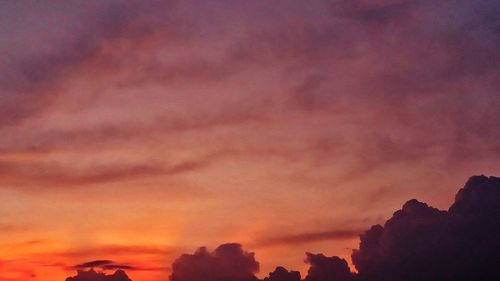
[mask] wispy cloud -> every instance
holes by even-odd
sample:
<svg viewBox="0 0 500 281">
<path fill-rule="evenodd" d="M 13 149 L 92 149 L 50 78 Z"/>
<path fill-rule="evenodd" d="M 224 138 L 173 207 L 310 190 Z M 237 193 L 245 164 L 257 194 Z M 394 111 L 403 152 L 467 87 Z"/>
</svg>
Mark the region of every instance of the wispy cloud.
<svg viewBox="0 0 500 281">
<path fill-rule="evenodd" d="M 363 231 L 360 229 L 349 229 L 347 230 L 333 230 L 314 232 L 309 232 L 294 234 L 288 234 L 279 236 L 265 237 L 258 239 L 251 245 L 254 247 L 269 247 L 283 245 L 305 244 L 313 242 L 329 240 L 339 240 L 352 239 L 358 237 Z"/>
</svg>

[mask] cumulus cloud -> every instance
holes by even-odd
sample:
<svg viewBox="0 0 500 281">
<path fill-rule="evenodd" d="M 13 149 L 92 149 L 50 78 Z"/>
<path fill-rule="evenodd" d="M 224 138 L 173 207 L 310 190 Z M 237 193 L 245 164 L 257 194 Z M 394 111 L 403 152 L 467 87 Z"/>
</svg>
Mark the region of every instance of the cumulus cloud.
<svg viewBox="0 0 500 281">
<path fill-rule="evenodd" d="M 266 281 L 300 281 L 301 279 L 300 272 L 296 271 L 289 271 L 285 268 L 281 266 L 278 266 L 274 271 L 269 273 L 269 276 L 264 278 L 263 280 Z"/>
<path fill-rule="evenodd" d="M 500 260 L 500 223 L 500 178 L 480 176 L 476 176 L 469 179 L 464 188 L 458 192 L 455 202 L 448 211 L 438 210 L 416 200 L 410 200 L 383 225 L 376 225 L 361 236 L 360 249 L 353 252 L 352 256 L 353 262 L 358 270 L 360 279 L 376 281 L 416 280 L 498 280 L 500 273 L 496 261 Z"/>
<path fill-rule="evenodd" d="M 79 270 L 76 276 L 66 278 L 66 281 L 132 281 L 123 270 L 118 270 L 114 273 L 110 275 L 106 274 L 102 272 L 97 272 L 92 269 L 88 271 Z"/>
<path fill-rule="evenodd" d="M 231 243 L 221 245 L 212 252 L 210 252 L 204 247 L 200 248 L 193 254 L 185 254 L 179 257 L 172 265 L 172 274 L 169 279 L 172 281 L 248 281 L 257 280 L 254 274 L 258 272 L 259 268 L 259 263 L 255 260 L 254 253 L 244 251 L 240 244 Z"/>
<path fill-rule="evenodd" d="M 328 257 L 322 254 L 318 254 L 306 253 L 307 257 L 306 260 L 310 265 L 307 276 L 305 277 L 305 281 L 347 281 L 354 280 L 354 274 L 350 270 L 347 261 L 336 256 Z"/>
<path fill-rule="evenodd" d="M 497 265 L 500 255 L 500 177 L 475 176 L 470 178 L 463 188 L 459 191 L 453 204 L 447 211 L 440 210 L 413 199 L 408 201 L 382 225 L 375 225 L 361 235 L 359 250 L 353 250 L 352 259 L 358 273 L 351 272 L 346 260 L 336 256 L 328 257 L 322 254 L 306 253 L 306 262 L 311 264 L 304 281 L 407 281 L 438 280 L 468 281 L 473 280 L 492 281 L 500 279 L 500 270 Z M 255 274 L 259 267 L 253 253 L 244 252 L 239 244 L 225 244 L 220 246 L 213 252 L 208 252 L 206 248 L 201 248 L 194 254 L 184 254 L 173 263 L 171 281 L 241 281 L 256 280 Z M 300 272 L 290 271 L 279 265 L 264 281 L 301 281 Z M 302 237 L 293 238 L 291 242 L 302 241 Z"/>
</svg>

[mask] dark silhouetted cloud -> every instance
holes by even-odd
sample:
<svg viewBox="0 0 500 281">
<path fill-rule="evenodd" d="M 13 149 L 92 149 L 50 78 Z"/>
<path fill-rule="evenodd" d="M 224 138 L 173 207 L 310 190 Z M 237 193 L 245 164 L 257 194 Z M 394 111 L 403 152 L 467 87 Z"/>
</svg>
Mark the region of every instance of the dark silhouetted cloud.
<svg viewBox="0 0 500 281">
<path fill-rule="evenodd" d="M 122 264 L 118 264 L 110 260 L 97 260 L 93 261 L 87 262 L 77 265 L 73 267 L 77 269 L 94 268 L 99 268 L 105 270 L 127 269 L 132 270 L 136 269 L 136 268 L 130 265 Z"/>
<path fill-rule="evenodd" d="M 500 257 L 500 177 L 472 176 L 457 194 L 455 201 L 448 211 L 439 210 L 414 199 L 408 201 L 383 225 L 376 225 L 361 235 L 359 250 L 353 250 L 352 259 L 358 273 L 352 272 L 346 260 L 336 256 L 328 257 L 322 254 L 306 253 L 306 262 L 311 264 L 304 281 L 420 281 L 424 280 L 467 281 L 473 280 L 494 281 L 500 278 L 500 270 L 496 265 Z M 173 263 L 171 281 L 224 280 L 256 280 L 254 275 L 259 267 L 253 253 L 244 252 L 239 244 L 223 244 L 212 253 L 201 247 L 196 253 L 183 255 Z M 344 237 L 351 237 L 356 231 L 330 232 L 285 236 L 268 240 L 263 244 L 296 243 L 325 239 Z M 263 281 L 300 281 L 300 273 L 279 266 Z"/>
<path fill-rule="evenodd" d="M 347 261 L 335 256 L 331 257 L 327 257 L 322 254 L 316 254 L 306 253 L 307 257 L 306 260 L 310 265 L 307 275 L 304 280 L 307 281 L 349 281 L 354 280 L 355 275 L 350 271 Z"/>
<path fill-rule="evenodd" d="M 92 268 L 103 271 L 123 269 L 122 270 L 137 272 L 162 272 L 166 274 L 170 272 L 170 268 L 160 263 L 154 264 L 135 259 L 137 257 L 151 259 L 163 259 L 172 257 L 173 253 L 178 251 L 173 248 L 165 246 L 127 245 L 101 245 L 93 247 L 85 247 L 78 249 L 74 249 L 58 252 L 53 251 L 44 253 L 40 253 L 36 255 L 36 260 L 42 260 L 47 261 L 40 264 L 46 267 L 50 267 L 65 271 L 78 270 L 87 270 Z M 69 264 L 67 260 L 84 260 L 88 258 L 94 258 L 97 257 L 113 257 L 121 260 L 97 259 L 77 264 Z"/>
<path fill-rule="evenodd" d="M 407 202 L 383 226 L 379 225 L 374 226 L 361 236 L 360 249 L 353 252 L 352 259 L 359 272 L 361 280 L 381 281 L 404 280 L 410 281 L 425 280 L 482 280 L 489 281 L 497 280 L 500 276 L 500 270 L 496 264 L 500 257 L 500 206 L 500 178 L 480 176 L 470 178 L 463 189 L 458 192 L 455 202 L 448 211 L 442 211 L 431 207 L 414 199 Z"/>
<path fill-rule="evenodd" d="M 99 267 L 104 265 L 111 264 L 114 262 L 110 260 L 96 260 L 94 261 L 87 262 L 80 264 L 76 265 L 75 268 L 84 268 Z"/>
<path fill-rule="evenodd" d="M 90 271 L 86 271 L 80 270 L 78 271 L 76 276 L 66 278 L 66 281 L 131 281 L 131 280 L 124 271 L 120 270 L 118 270 L 114 273 L 110 275 L 101 272 L 97 272 L 92 269 L 88 270 Z"/>
<path fill-rule="evenodd" d="M 100 267 L 104 270 L 114 270 L 119 269 L 136 270 L 159 270 L 157 269 L 138 269 L 133 267 L 129 265 L 115 264 L 107 264 Z"/>
<path fill-rule="evenodd" d="M 193 254 L 184 254 L 172 263 L 172 273 L 170 277 L 170 281 L 250 281 L 257 280 L 254 274 L 258 272 L 259 268 L 259 263 L 255 260 L 254 253 L 245 252 L 240 244 L 231 243 L 221 245 L 212 252 L 210 252 L 204 247 L 200 248 Z"/>
<path fill-rule="evenodd" d="M 266 281 L 300 281 L 301 279 L 300 272 L 296 271 L 289 271 L 285 268 L 280 266 L 278 266 L 274 271 L 269 273 L 269 276 L 264 278 L 263 280 Z"/>
</svg>

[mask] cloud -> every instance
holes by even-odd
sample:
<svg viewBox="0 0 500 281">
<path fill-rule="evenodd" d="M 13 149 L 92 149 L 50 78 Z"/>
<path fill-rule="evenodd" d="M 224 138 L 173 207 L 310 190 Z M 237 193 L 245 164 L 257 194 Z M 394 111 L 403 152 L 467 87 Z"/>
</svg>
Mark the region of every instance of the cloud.
<svg viewBox="0 0 500 281">
<path fill-rule="evenodd" d="M 165 271 L 169 268 L 165 267 L 139 266 L 127 264 L 122 264 L 109 260 L 96 260 L 94 261 L 87 262 L 80 264 L 76 265 L 72 267 L 68 267 L 63 264 L 59 264 L 47 265 L 48 266 L 62 267 L 66 269 L 70 268 L 73 269 L 77 269 L 77 270 L 90 268 L 90 269 L 94 268 L 98 268 L 102 270 L 118 270 L 116 269 L 135 271 Z"/>
<path fill-rule="evenodd" d="M 122 39 L 139 42 L 151 36 L 151 18 L 145 16 L 149 12 L 170 6 L 165 2 L 155 1 L 149 1 L 147 6 L 141 5 L 136 1 L 128 1 L 118 4 L 111 1 L 102 1 L 102 4 L 96 5 L 89 4 L 85 5 L 87 9 L 91 10 L 96 14 L 83 16 L 68 8 L 65 12 L 78 15 L 78 21 L 85 22 L 86 30 L 80 30 L 76 39 L 71 34 L 71 29 L 57 28 L 60 33 L 54 44 L 59 47 L 49 52 L 42 52 L 34 47 L 25 57 L 19 57 L 14 54 L 7 57 L 3 68 L 0 68 L 0 86 L 2 98 L 0 102 L 0 128 L 15 125 L 48 109 L 55 99 L 59 96 L 67 79 L 86 72 L 88 66 L 96 63 L 109 67 L 117 63 L 110 57 L 105 55 L 106 44 L 114 43 Z M 26 12 L 22 8 L 16 12 Z M 29 43 L 22 47 L 29 48 Z M 61 41 L 59 37 L 66 39 Z"/>
<path fill-rule="evenodd" d="M 496 30 L 498 24 L 493 11 L 499 10 L 499 5 L 493 1 L 451 1 L 437 5 L 432 1 L 335 1 L 329 10 L 334 21 L 310 28 L 317 32 L 324 28 L 323 40 L 315 50 L 321 50 L 325 56 L 323 62 L 301 62 L 301 69 L 310 69 L 309 73 L 297 71 L 293 73 L 296 86 L 291 89 L 291 106 L 307 111 L 326 111 L 335 119 L 345 116 L 349 127 L 353 127 L 358 133 L 346 136 L 356 152 L 358 142 L 360 147 L 359 155 L 368 155 L 369 161 L 360 158 L 361 168 L 353 167 L 353 173 L 363 174 L 363 170 L 371 171 L 376 167 L 402 162 L 413 165 L 433 157 L 437 147 L 441 149 L 441 155 L 454 161 L 482 153 L 487 157 L 498 154 L 498 131 L 489 130 L 500 116 L 497 108 L 500 104 L 500 99 L 493 94 L 499 86 L 492 78 L 498 67 L 491 58 L 498 58 L 499 35 Z M 302 41 L 293 41 L 288 46 L 301 46 Z M 370 132 L 370 124 L 376 124 L 377 130 Z M 334 23 L 342 28 L 325 28 Z M 380 143 L 381 147 L 371 146 L 371 142 Z M 446 124 L 438 123 L 434 120 L 443 120 Z M 306 44 L 314 40 L 305 39 Z M 338 46 L 349 46 L 344 49 Z"/>
<path fill-rule="evenodd" d="M 500 227 L 498 223 L 500 215 L 500 178 L 480 176 L 470 178 L 464 187 L 458 193 L 454 204 L 446 211 L 439 210 L 413 199 L 405 203 L 401 210 L 397 211 L 383 226 L 379 225 L 374 226 L 361 236 L 360 249 L 353 252 L 352 258 L 362 280 L 384 281 L 399 280 L 497 280 L 500 275 L 500 270 L 495 265 L 495 261 L 500 259 L 500 242 L 498 238 Z"/>
<path fill-rule="evenodd" d="M 350 270 L 346 260 L 340 258 L 335 256 L 331 257 L 327 257 L 322 254 L 316 254 L 306 253 L 307 257 L 306 260 L 310 265 L 307 276 L 305 277 L 304 281 L 349 281 L 354 280 L 355 276 Z"/>
<path fill-rule="evenodd" d="M 100 267 L 104 270 L 114 270 L 119 269 L 136 270 L 160 270 L 156 268 L 152 269 L 147 268 L 145 269 L 139 269 L 129 265 L 117 264 L 107 264 Z"/>
<path fill-rule="evenodd" d="M 255 260 L 254 253 L 247 252 L 243 251 L 241 244 L 223 244 L 216 248 L 213 252 L 208 252 L 205 247 L 200 248 L 193 254 L 184 254 L 174 261 L 172 265 L 172 274 L 169 279 L 172 281 L 256 281 L 257 279 L 254 274 L 258 272 L 259 268 L 259 263 Z"/>
<path fill-rule="evenodd" d="M 42 252 L 33 255 L 33 259 L 39 264 L 44 267 L 49 267 L 64 271 L 73 270 L 85 270 L 93 268 L 104 271 L 121 269 L 122 270 L 137 272 L 154 272 L 160 274 L 170 272 L 170 268 L 157 261 L 172 257 L 178 250 L 166 246 L 128 245 L 102 245 L 93 247 L 83 247 L 79 249 L 69 249 L 65 251 L 57 252 Z M 91 259 L 96 257 L 97 259 L 82 263 L 76 264 L 68 264 L 68 261 L 74 261 Z M 108 259 L 99 259 L 99 257 L 110 257 L 122 260 L 121 262 Z M 144 262 L 144 257 L 148 260 L 153 262 Z"/>
<path fill-rule="evenodd" d="M 104 270 L 108 270 L 125 269 L 133 270 L 137 268 L 134 267 L 129 265 L 122 264 L 118 264 L 110 260 L 94 260 L 96 261 L 92 261 L 81 264 L 76 265 L 73 267 L 77 269 L 94 268 L 100 268 Z"/>
<path fill-rule="evenodd" d="M 96 267 L 100 267 L 104 265 L 111 264 L 114 262 L 110 260 L 94 260 L 96 261 L 92 261 L 81 264 L 76 265 L 75 268 L 81 268 Z"/>
<path fill-rule="evenodd" d="M 111 244 L 109 245 L 102 245 L 98 246 L 73 249 L 68 249 L 64 251 L 45 253 L 41 253 L 38 259 L 55 259 L 68 260 L 83 259 L 91 257 L 96 257 L 103 256 L 107 257 L 112 256 L 155 256 L 162 257 L 172 255 L 176 250 L 167 246 L 160 247 L 162 246 L 134 245 L 117 245 Z M 105 259 L 95 260 L 98 262 L 112 262 L 109 260 Z"/>
<path fill-rule="evenodd" d="M 0 161 L 0 181 L 3 183 L 14 183 L 20 186 L 30 186 L 35 185 L 39 186 L 62 187 L 89 185 L 144 178 L 148 177 L 167 176 L 172 176 L 199 170 L 204 168 L 210 164 L 209 158 L 197 161 L 195 160 L 176 163 L 171 165 L 158 163 L 154 164 L 121 164 L 114 163 L 103 165 L 95 164 L 91 167 L 79 168 L 61 164 L 47 163 L 43 161 L 32 161 L 29 163 L 24 163 L 5 161 Z"/>
<path fill-rule="evenodd" d="M 12 232 L 22 230 L 26 229 L 17 225 L 5 223 L 0 223 L 0 231 L 5 232 Z"/>
<path fill-rule="evenodd" d="M 51 89 L 70 76 L 83 76 L 97 72 L 109 84 L 138 89 L 145 94 L 143 87 L 182 80 L 192 83 L 192 79 L 201 78 L 205 81 L 219 81 L 222 77 L 253 67 L 246 75 L 278 65 L 288 70 L 283 73 L 283 94 L 268 95 L 256 106 L 249 106 L 241 116 L 234 112 L 234 106 L 221 105 L 222 100 L 214 93 L 216 113 L 203 106 L 199 116 L 165 114 L 168 118 L 129 126 L 130 122 L 104 124 L 90 128 L 75 127 L 68 131 L 52 131 L 33 136 L 24 147 L 37 146 L 48 149 L 58 149 L 62 147 L 94 145 L 111 140 L 126 140 L 155 132 L 175 132 L 193 129 L 213 128 L 218 125 L 241 125 L 233 119 L 256 120 L 269 107 L 283 107 L 287 110 L 326 111 L 333 120 L 340 114 L 354 127 L 355 134 L 344 134 L 350 143 L 364 147 L 367 137 L 375 143 L 383 143 L 389 138 L 389 145 L 370 146 L 353 155 L 366 155 L 370 158 L 345 177 L 395 162 L 416 163 L 444 144 L 449 157 L 461 157 L 475 150 L 500 152 L 497 142 L 498 133 L 488 129 L 496 123 L 500 101 L 494 93 L 498 87 L 491 78 L 498 68 L 496 61 L 499 38 L 495 28 L 495 11 L 499 5 L 492 1 L 454 1 L 437 5 L 432 1 L 389 1 L 338 1 L 334 3 L 273 5 L 269 9 L 270 16 L 262 19 L 263 23 L 254 24 L 260 5 L 234 1 L 225 10 L 228 19 L 214 21 L 208 13 L 197 19 L 181 13 L 201 3 L 190 0 L 188 4 L 172 2 L 164 6 L 158 1 L 148 1 L 148 6 L 136 1 L 124 1 L 99 6 L 86 29 L 77 34 L 74 44 L 62 44 L 53 54 L 28 56 L 6 68 L 5 83 L 20 91 L 23 85 L 46 85 Z M 21 103 L 15 94 L 5 99 L 5 122 L 46 109 L 49 102 L 38 102 L 55 98 L 54 90 L 30 91 Z M 187 56 L 174 47 L 180 45 L 183 51 L 202 42 L 208 51 L 223 44 L 224 55 L 198 50 Z M 228 24 L 229 20 L 239 19 L 242 6 L 254 12 L 241 18 L 241 36 L 231 37 L 231 27 L 240 25 Z M 242 86 L 236 109 L 250 103 L 250 95 L 263 98 Z M 165 52 L 173 47 L 172 54 L 184 58 L 179 60 L 160 60 Z M 194 111 L 199 110 L 182 97 L 172 100 Z M 210 34 L 198 26 L 225 31 L 228 37 Z M 435 130 L 435 119 L 449 123 L 448 130 Z M 357 132 L 365 131 L 367 127 L 381 129 L 368 137 Z M 158 98 L 143 94 L 143 99 L 156 103 Z M 218 88 L 207 85 L 208 92 L 220 92 Z M 289 21 L 288 16 L 313 20 Z M 219 7 L 205 4 L 212 12 Z M 407 141 L 409 134 L 419 143 Z M 362 115 L 368 116 L 368 120 L 357 120 Z M 476 146 L 479 137 L 484 145 Z M 16 139 L 11 146 L 19 146 Z M 169 88 L 161 87 L 171 95 Z M 266 88 L 263 93 L 275 90 Z M 195 16 L 200 11 L 193 9 Z"/>
<path fill-rule="evenodd" d="M 360 237 L 360 247 L 352 252 L 352 261 L 359 273 L 351 272 L 346 260 L 336 256 L 328 257 L 322 254 L 306 253 L 306 261 L 310 266 L 304 281 L 395 281 L 448 280 L 459 281 L 476 280 L 495 281 L 500 277 L 500 269 L 495 265 L 500 258 L 500 227 L 498 223 L 500 216 L 500 177 L 472 176 L 457 194 L 455 201 L 448 211 L 439 210 L 414 199 L 408 201 L 383 225 L 374 225 Z M 223 244 L 212 253 L 201 247 L 195 254 L 184 254 L 173 263 L 170 281 L 223 280 L 256 280 L 255 274 L 259 267 L 253 253 L 244 252 L 239 244 Z M 298 243 L 332 236 L 345 235 L 352 236 L 355 232 L 342 233 L 332 232 L 286 236 L 266 241 L 270 243 Z M 300 281 L 300 273 L 279 266 L 263 281 Z"/>
<path fill-rule="evenodd" d="M 106 9 L 72 8 L 90 11 L 91 17 L 77 23 L 82 29 L 59 33 L 61 37 L 70 32 L 74 41 L 54 45 L 54 51 L 20 57 L 2 58 L 0 76 L 0 127 L 15 124 L 39 113 L 53 110 L 53 118 L 38 120 L 24 131 L 2 129 L 1 149 L 41 147 L 41 149 L 62 151 L 77 166 L 97 164 L 101 145 L 108 149 L 123 148 L 125 158 L 140 156 L 146 158 L 133 163 L 78 170 L 66 163 L 32 162 L 28 160 L 20 165 L 2 162 L 0 176 L 2 188 L 18 189 L 20 185 L 79 186 L 153 177 L 196 171 L 206 166 L 206 162 L 196 160 L 161 166 L 150 163 L 150 158 L 169 157 L 170 151 L 195 154 L 218 147 L 266 146 L 261 151 L 281 150 L 290 157 L 289 146 L 305 146 L 310 139 L 339 137 L 346 140 L 331 150 L 314 153 L 324 160 L 322 167 L 304 167 L 311 153 L 298 147 L 298 156 L 282 165 L 273 165 L 276 171 L 264 174 L 262 165 L 256 164 L 254 169 L 239 166 L 242 161 L 230 161 L 238 166 L 228 170 L 222 165 L 214 168 L 237 176 L 243 168 L 249 178 L 271 183 L 285 173 L 295 174 L 307 170 L 319 183 L 330 186 L 321 193 L 309 192 L 312 181 L 296 182 L 283 205 L 299 204 L 289 198 L 307 193 L 307 198 L 340 202 L 347 192 L 358 193 L 362 183 L 389 180 L 391 174 L 401 175 L 452 170 L 463 163 L 472 167 L 475 162 L 494 161 L 500 153 L 498 122 L 500 102 L 497 80 L 499 39 L 496 1 L 413 1 L 388 0 L 380 1 L 276 1 L 265 5 L 241 1 L 202 4 L 197 1 L 170 1 L 173 5 L 131 4 L 123 1 Z M 312 229 L 263 242 L 265 243 L 301 243 L 333 238 L 337 233 L 315 233 Z M 6 21 L 7 33 L 38 49 L 26 34 L 16 32 L 17 21 Z M 208 176 L 207 189 L 229 196 L 219 178 Z M 30 17 L 5 9 L 5 13 L 34 22 L 43 29 L 52 29 L 35 17 Z M 54 17 L 60 27 L 73 20 L 70 13 L 66 18 Z M 90 155 L 89 150 L 98 153 L 87 163 L 75 154 Z M 412 181 L 401 189 L 403 194 L 418 185 Z M 249 120 L 266 120 L 248 127 L 241 123 Z M 157 144 L 166 147 L 163 155 L 156 154 Z M 2 33 L 3 46 L 11 46 L 9 38 Z M 144 195 L 150 191 L 149 185 L 138 187 Z M 191 2 L 180 11 L 176 9 L 180 2 Z M 263 112 L 273 114 L 272 119 L 259 118 Z M 448 166 L 440 160 L 447 157 L 455 161 Z M 355 182 L 346 188 L 340 184 L 341 180 Z M 247 188 L 248 196 L 260 196 Z M 185 84 L 197 89 L 184 91 Z M 128 147 L 130 138 L 134 138 L 133 148 Z M 240 158 L 255 156 L 248 152 Z M 87 103 L 80 103 L 81 95 Z"/>
<path fill-rule="evenodd" d="M 44 52 L 34 49 L 29 55 L 8 57 L 5 67 L 0 68 L 1 109 L 0 128 L 12 127 L 32 117 L 39 117 L 41 113 L 50 112 L 57 99 L 72 94 L 66 87 L 74 79 L 94 79 L 89 85 L 98 84 L 102 80 L 108 87 L 111 83 L 116 91 L 141 88 L 145 86 L 170 84 L 180 81 L 191 83 L 195 79 L 203 81 L 216 81 L 234 74 L 238 64 L 230 58 L 212 58 L 210 52 L 202 53 L 185 54 L 195 44 L 200 44 L 201 38 L 193 38 L 196 29 L 190 25 L 200 24 L 191 18 L 189 23 L 185 23 L 185 17 L 179 13 L 176 1 L 162 1 L 150 0 L 146 6 L 140 1 L 131 0 L 118 2 L 107 1 L 87 7 L 93 14 L 78 17 L 79 23 L 86 27 L 78 32 L 62 29 L 62 37 L 71 37 L 62 43 L 55 41 L 51 52 Z M 198 119 L 182 118 L 178 120 L 169 113 L 167 118 L 163 118 L 165 130 L 210 126 L 220 121 L 218 116 L 213 117 L 204 114 Z M 181 60 L 172 59 L 159 60 L 157 56 L 162 56 L 165 51 L 180 53 Z M 228 116 L 223 113 L 222 123 L 228 122 L 231 115 L 243 113 L 241 108 Z M 124 124 L 119 127 L 124 127 L 123 135 L 130 133 Z M 241 69 L 244 63 L 237 67 Z"/>
<path fill-rule="evenodd" d="M 66 281 L 131 281 L 131 280 L 124 271 L 120 270 L 118 270 L 112 274 L 109 275 L 102 272 L 97 272 L 92 269 L 88 271 L 78 270 L 76 276 L 66 278 Z"/>
<path fill-rule="evenodd" d="M 289 271 L 285 268 L 280 266 L 278 266 L 274 271 L 269 273 L 269 276 L 264 278 L 263 281 L 300 281 L 301 279 L 300 272 L 296 271 Z"/>
<path fill-rule="evenodd" d="M 356 229 L 348 229 L 344 230 L 333 230 L 327 231 L 311 232 L 296 234 L 288 234 L 279 236 L 271 237 L 265 237 L 257 240 L 252 246 L 259 247 L 266 247 L 287 244 L 293 245 L 294 244 L 301 244 L 319 241 L 339 239 L 349 239 L 353 238 L 358 237 L 362 230 Z"/>
</svg>

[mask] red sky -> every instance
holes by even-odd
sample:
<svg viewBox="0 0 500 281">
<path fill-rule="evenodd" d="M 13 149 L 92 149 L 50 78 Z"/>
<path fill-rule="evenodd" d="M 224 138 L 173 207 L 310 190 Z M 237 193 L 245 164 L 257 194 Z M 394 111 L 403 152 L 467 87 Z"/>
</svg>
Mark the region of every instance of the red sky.
<svg viewBox="0 0 500 281">
<path fill-rule="evenodd" d="M 4 1 L 0 3 L 0 224 L 0 281 L 61 280 L 74 273 L 74 265 L 105 258 L 135 268 L 127 272 L 133 280 L 166 280 L 171 262 L 179 255 L 205 245 L 211 249 L 224 242 L 238 242 L 254 253 L 261 264 L 261 277 L 278 264 L 305 272 L 305 251 L 337 255 L 350 260 L 351 249 L 358 247 L 358 234 L 371 225 L 384 221 L 409 198 L 417 198 L 441 209 L 449 206 L 457 189 L 473 174 L 498 174 L 500 105 L 498 5 L 495 1 L 358 1 L 111 1 Z"/>
</svg>

